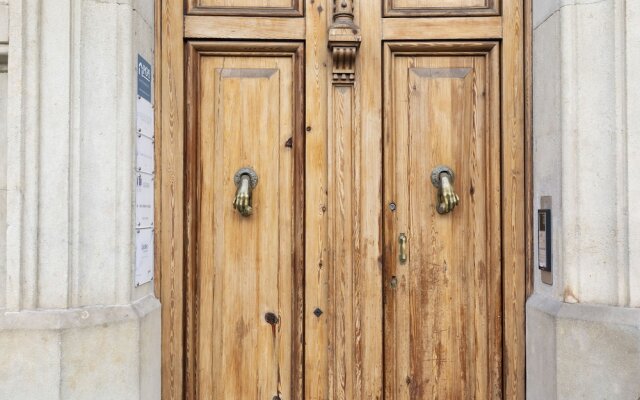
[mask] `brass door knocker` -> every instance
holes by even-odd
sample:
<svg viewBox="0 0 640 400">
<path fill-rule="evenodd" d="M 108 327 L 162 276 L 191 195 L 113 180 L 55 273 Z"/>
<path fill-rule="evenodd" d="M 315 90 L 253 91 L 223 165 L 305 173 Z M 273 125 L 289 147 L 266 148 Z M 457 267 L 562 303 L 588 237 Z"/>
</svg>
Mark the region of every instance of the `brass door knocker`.
<svg viewBox="0 0 640 400">
<path fill-rule="evenodd" d="M 251 215 L 253 211 L 252 204 L 252 193 L 258 182 L 258 176 L 252 168 L 246 167 L 238 169 L 234 176 L 234 182 L 237 188 L 236 194 L 233 203 L 234 208 L 243 216 L 247 217 Z"/>
<path fill-rule="evenodd" d="M 432 184 L 438 189 L 436 210 L 440 214 L 446 214 L 452 211 L 458 205 L 460 200 L 458 195 L 454 191 L 453 183 L 455 178 L 452 169 L 446 166 L 436 166 L 432 171 L 431 176 Z"/>
</svg>

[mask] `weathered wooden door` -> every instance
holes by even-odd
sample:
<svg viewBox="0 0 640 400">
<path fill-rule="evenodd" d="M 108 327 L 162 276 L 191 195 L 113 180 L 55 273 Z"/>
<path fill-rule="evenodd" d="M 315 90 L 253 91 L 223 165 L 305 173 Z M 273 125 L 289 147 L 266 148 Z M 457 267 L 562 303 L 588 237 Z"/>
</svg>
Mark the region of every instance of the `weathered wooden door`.
<svg viewBox="0 0 640 400">
<path fill-rule="evenodd" d="M 387 44 L 385 58 L 386 86 L 384 152 L 384 250 L 384 303 L 385 399 L 467 398 L 482 399 L 499 397 L 502 390 L 502 295 L 500 253 L 500 139 L 498 57 L 496 43 L 467 43 Z M 455 193 L 459 196 L 459 205 L 447 214 L 440 214 L 437 188 L 432 184 L 431 173 L 440 165 L 446 165 L 452 172 Z"/>
<path fill-rule="evenodd" d="M 317 0 L 186 0 L 161 2 L 162 179 L 179 177 L 163 184 L 160 208 L 163 318 L 163 393 L 167 398 L 216 399 L 472 399 L 524 398 L 524 180 L 523 9 L 521 0 Z M 164 267 L 169 255 L 174 265 Z"/>
</svg>

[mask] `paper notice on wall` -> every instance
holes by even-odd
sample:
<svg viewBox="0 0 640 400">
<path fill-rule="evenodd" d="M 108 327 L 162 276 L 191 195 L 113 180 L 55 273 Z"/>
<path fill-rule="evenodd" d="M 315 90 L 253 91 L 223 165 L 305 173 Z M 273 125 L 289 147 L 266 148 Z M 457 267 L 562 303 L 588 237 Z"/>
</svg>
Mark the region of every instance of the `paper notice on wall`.
<svg viewBox="0 0 640 400">
<path fill-rule="evenodd" d="M 135 285 L 139 286 L 152 280 L 153 279 L 154 261 L 154 229 L 136 229 L 136 248 L 135 281 Z"/>
</svg>

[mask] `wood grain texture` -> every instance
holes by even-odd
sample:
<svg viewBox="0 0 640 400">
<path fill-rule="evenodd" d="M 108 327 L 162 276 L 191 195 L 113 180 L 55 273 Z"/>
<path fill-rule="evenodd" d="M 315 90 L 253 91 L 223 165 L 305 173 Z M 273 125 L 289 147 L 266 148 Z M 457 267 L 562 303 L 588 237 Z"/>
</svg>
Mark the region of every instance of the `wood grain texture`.
<svg viewBox="0 0 640 400">
<path fill-rule="evenodd" d="M 502 36 L 502 17 L 484 17 L 480 22 L 478 18 L 468 17 L 424 18 L 412 18 L 410 23 L 404 18 L 386 18 L 382 19 L 383 39 L 386 40 L 452 40 L 475 39 L 480 38 L 485 39 L 500 39 Z"/>
<path fill-rule="evenodd" d="M 381 206 L 382 202 L 382 91 L 382 10 L 378 2 L 361 1 L 356 3 L 356 23 L 360 24 L 362 40 L 356 65 L 356 107 L 355 125 L 360 134 L 360 150 L 359 175 L 356 180 L 360 184 L 359 217 L 360 247 L 358 252 L 359 260 L 354 266 L 355 272 L 354 306 L 357 311 L 355 323 L 357 334 L 355 338 L 357 344 L 355 360 L 356 387 L 354 393 L 355 399 L 383 399 L 383 367 L 382 270 L 382 242 L 381 238 L 382 218 Z"/>
<path fill-rule="evenodd" d="M 258 39 L 281 40 L 304 40 L 305 36 L 305 20 L 298 18 L 268 17 L 258 17 L 245 19 L 240 22 L 237 17 L 217 16 L 185 16 L 185 37 L 192 39 L 200 38 L 213 39 Z"/>
<path fill-rule="evenodd" d="M 160 246 L 159 257 L 161 278 L 162 332 L 161 346 L 162 350 L 162 399 L 175 400 L 183 398 L 184 327 L 183 308 L 184 287 L 183 283 L 184 235 L 184 215 L 183 211 L 184 187 L 184 90 L 183 73 L 184 69 L 182 11 L 182 2 L 175 0 L 164 0 L 161 4 L 161 24 L 162 40 L 160 49 L 162 62 L 159 81 L 161 93 L 161 97 L 159 101 L 161 125 L 160 138 L 160 163 L 156 170 L 160 172 L 156 182 L 160 186 L 159 209 L 159 226 Z"/>
<path fill-rule="evenodd" d="M 217 3 L 212 7 L 199 7 L 194 0 L 189 0 L 185 9 L 181 1 L 158 0 L 158 34 L 156 38 L 159 57 L 156 68 L 158 127 L 156 138 L 158 170 L 157 235 L 157 283 L 162 303 L 162 390 L 164 399 L 199 398 L 195 377 L 200 365 L 196 325 L 199 315 L 193 305 L 200 300 L 192 289 L 200 277 L 185 266 L 197 261 L 196 202 L 184 201 L 186 193 L 198 193 L 198 186 L 183 177 L 198 175 L 196 164 L 185 163 L 184 154 L 197 153 L 196 138 L 184 133 L 194 130 L 192 113 L 200 94 L 185 95 L 184 68 L 188 69 L 187 87 L 195 65 L 186 63 L 183 53 L 185 39 L 196 38 L 203 47 L 212 39 L 230 39 L 216 44 L 225 57 L 237 55 L 241 40 L 259 39 L 276 46 L 262 54 L 269 58 L 292 52 L 274 49 L 304 39 L 304 63 L 297 63 L 298 76 L 306 76 L 298 89 L 297 118 L 306 140 L 302 152 L 295 152 L 295 165 L 294 176 L 297 199 L 293 201 L 296 218 L 293 264 L 302 265 L 291 286 L 304 288 L 304 298 L 298 298 L 293 312 L 304 316 L 297 331 L 304 331 L 304 346 L 291 345 L 291 398 L 308 399 L 345 398 L 382 399 L 384 385 L 390 377 L 384 371 L 389 355 L 383 353 L 386 328 L 389 324 L 383 300 L 388 265 L 383 261 L 382 216 L 388 205 L 382 198 L 383 41 L 448 40 L 430 44 L 429 51 L 453 58 L 463 39 L 478 41 L 464 43 L 469 53 L 487 53 L 485 40 L 502 40 L 500 61 L 501 67 L 499 96 L 505 101 L 495 112 L 501 121 L 501 154 L 502 277 L 504 336 L 502 353 L 491 350 L 486 354 L 501 354 L 502 359 L 493 359 L 489 389 L 500 384 L 505 398 L 524 398 L 524 316 L 526 244 L 526 188 L 525 136 L 523 12 L 521 0 L 483 8 L 465 10 L 448 8 L 389 11 L 387 2 L 356 1 L 355 22 L 361 26 L 362 42 L 356 63 L 356 81 L 352 87 L 332 87 L 330 54 L 327 48 L 327 34 L 333 3 L 325 0 L 300 0 L 296 9 L 254 8 L 250 0 L 227 9 Z M 408 52 L 425 52 L 424 43 L 406 44 Z M 258 51 L 259 44 L 253 43 L 244 48 L 245 52 Z M 495 321 L 492 307 L 487 307 L 487 320 Z M 307 11 L 304 18 L 287 18 L 302 15 L 303 6 Z M 499 331 L 499 326 L 487 326 L 486 330 Z M 384 254 L 395 251 L 386 244 Z M 317 309 L 323 311 L 318 318 L 313 312 Z M 502 375 L 494 372 L 502 365 Z M 190 114 L 185 122 L 184 109 Z M 209 350 L 202 348 L 204 358 Z"/>
<path fill-rule="evenodd" d="M 328 140 L 328 148 L 332 150 L 328 156 L 329 174 L 328 178 L 329 192 L 328 206 L 330 223 L 328 231 L 330 239 L 331 256 L 329 265 L 331 277 L 330 281 L 331 287 L 330 308 L 335 316 L 329 323 L 332 334 L 331 344 L 334 349 L 329 375 L 333 377 L 330 398 L 346 399 L 354 398 L 356 367 L 355 359 L 358 333 L 355 328 L 354 291 L 354 276 L 358 270 L 360 241 L 359 226 L 359 194 L 361 190 L 355 177 L 359 170 L 359 146 L 357 133 L 354 128 L 355 105 L 353 85 L 333 85 L 330 102 L 332 106 L 330 116 L 332 123 Z"/>
<path fill-rule="evenodd" d="M 500 0 L 383 0 L 384 8 L 384 16 L 389 17 L 446 16 L 475 16 L 498 15 L 500 7 Z"/>
<path fill-rule="evenodd" d="M 326 0 L 307 0 L 306 4 L 309 11 L 305 18 L 307 40 L 305 44 L 305 95 L 306 167 L 305 190 L 306 203 L 305 218 L 305 349 L 305 393 L 304 398 L 312 400 L 327 399 L 329 395 L 329 362 L 331 350 L 329 346 L 329 322 L 334 316 L 329 307 L 329 250 L 327 230 L 328 229 L 327 136 L 328 125 L 327 120 L 327 100 L 329 83 L 331 78 L 329 69 L 330 55 L 327 45 L 331 3 Z M 313 312 L 317 310 L 322 313 L 318 316 Z"/>
<path fill-rule="evenodd" d="M 199 339 L 197 330 L 199 317 L 196 313 L 198 309 L 198 268 L 197 250 L 198 246 L 198 202 L 197 195 L 199 191 L 200 183 L 197 179 L 198 175 L 199 139 L 198 131 L 200 125 L 198 120 L 199 110 L 199 92 L 193 92 L 199 81 L 200 64 L 197 59 L 199 55 L 196 49 L 192 46 L 186 46 L 185 78 L 186 84 L 185 90 L 186 104 L 185 128 L 185 269 L 183 277 L 184 281 L 184 312 L 185 316 L 184 337 L 184 369 L 183 373 L 184 385 L 184 398 L 188 400 L 198 399 L 199 390 L 197 378 L 198 361 L 199 357 L 198 350 Z"/>
<path fill-rule="evenodd" d="M 300 110 L 302 79 L 302 47 L 298 44 L 257 43 L 239 44 L 210 42 L 205 44 L 190 43 L 188 98 L 194 100 L 188 105 L 187 210 L 189 252 L 187 277 L 193 277 L 187 290 L 190 313 L 190 365 L 188 377 L 195 387 L 194 398 L 298 398 L 302 392 L 302 330 L 304 289 L 302 283 L 302 217 L 303 204 L 294 205 L 303 199 L 302 175 L 295 170 L 302 168 L 304 144 Z M 241 217 L 230 205 L 236 189 L 233 179 L 234 171 L 243 166 L 253 167 L 259 175 L 258 185 L 253 192 L 254 213 L 249 217 Z M 266 313 L 276 314 L 278 323 L 268 323 Z"/>
<path fill-rule="evenodd" d="M 526 272 L 525 168 L 524 59 L 524 15 L 523 0 L 514 0 L 503 3 L 503 16 L 504 20 L 502 50 L 502 176 L 502 218 L 504 325 L 504 397 L 508 399 L 523 399 L 525 395 L 525 320 Z"/>
<path fill-rule="evenodd" d="M 304 15 L 303 0 L 185 0 L 187 8 L 187 14 L 192 15 L 208 15 L 213 16 L 217 15 L 240 16 L 276 16 L 299 17 Z"/>
<path fill-rule="evenodd" d="M 525 41 L 524 46 L 525 60 L 524 64 L 525 72 L 525 155 L 525 210 L 526 256 L 526 298 L 530 297 L 534 290 L 534 254 L 533 236 L 534 228 L 533 182 L 533 75 L 532 71 L 533 63 L 533 31 L 532 8 L 532 0 L 524 0 L 524 11 Z"/>
<path fill-rule="evenodd" d="M 501 357 L 500 190 L 500 141 L 498 48 L 496 42 L 394 44 L 388 47 L 385 59 L 385 72 L 384 203 L 397 205 L 395 211 L 386 207 L 384 227 L 385 253 L 385 399 L 444 398 L 501 398 Z M 455 186 L 462 202 L 451 214 L 439 215 L 436 211 L 437 190 L 430 183 L 431 169 L 442 164 L 450 166 L 456 174 Z M 402 265 L 398 262 L 397 241 L 401 232 L 408 236 L 408 262 Z"/>
</svg>

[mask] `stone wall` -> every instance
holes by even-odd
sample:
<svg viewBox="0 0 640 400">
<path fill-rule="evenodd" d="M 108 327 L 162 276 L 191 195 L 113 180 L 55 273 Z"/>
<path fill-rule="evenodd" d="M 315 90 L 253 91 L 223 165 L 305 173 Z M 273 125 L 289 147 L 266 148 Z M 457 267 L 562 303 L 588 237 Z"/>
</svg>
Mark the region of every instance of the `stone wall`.
<svg viewBox="0 0 640 400">
<path fill-rule="evenodd" d="M 553 196 L 553 286 L 541 283 L 539 270 L 535 271 L 535 295 L 529 300 L 527 310 L 527 392 L 530 399 L 575 398 L 640 398 L 640 345 L 640 258 L 640 148 L 640 80 L 635 72 L 640 66 L 640 2 L 629 0 L 537 0 L 533 2 L 534 37 L 534 206 L 539 208 L 541 196 Z"/>
<path fill-rule="evenodd" d="M 6 117 L 7 109 L 7 62 L 8 40 L 8 3 L 4 0 L 0 0 L 0 310 L 4 309 L 5 303 L 5 297 L 1 294 L 5 294 L 6 278 L 6 201 L 7 183 L 6 179 L 7 129 Z"/>
<path fill-rule="evenodd" d="M 136 57 L 139 52 L 148 60 L 153 60 L 153 1 L 144 0 L 10 0 L 8 4 L 8 98 L 6 140 L 6 237 L 0 272 L 0 352 L 5 356 L 0 366 L 0 399 L 159 399 L 160 393 L 160 309 L 151 284 L 134 287 L 134 188 Z M 0 0 L 0 26 L 6 5 Z"/>
</svg>

